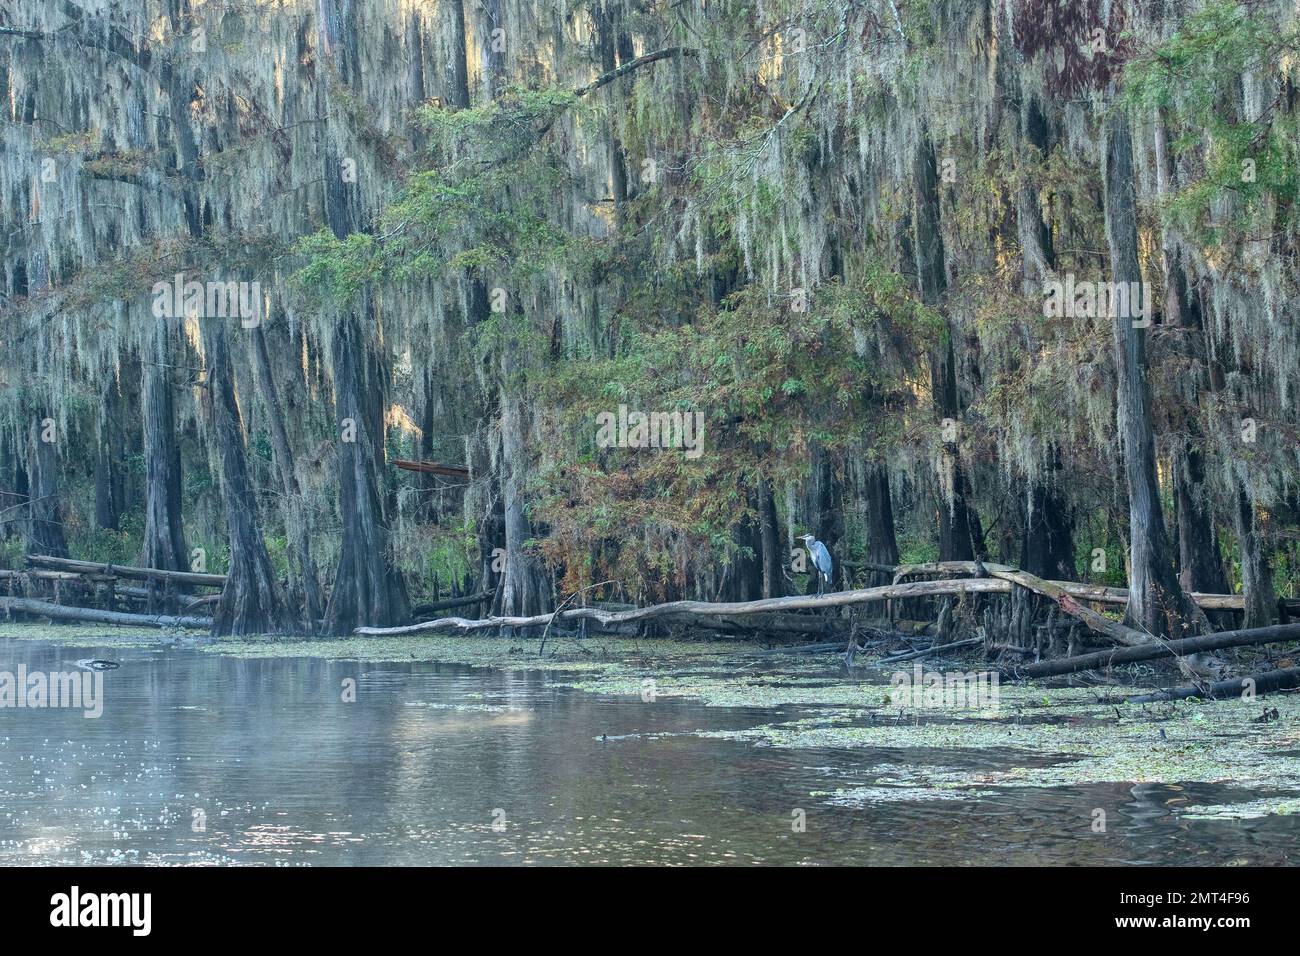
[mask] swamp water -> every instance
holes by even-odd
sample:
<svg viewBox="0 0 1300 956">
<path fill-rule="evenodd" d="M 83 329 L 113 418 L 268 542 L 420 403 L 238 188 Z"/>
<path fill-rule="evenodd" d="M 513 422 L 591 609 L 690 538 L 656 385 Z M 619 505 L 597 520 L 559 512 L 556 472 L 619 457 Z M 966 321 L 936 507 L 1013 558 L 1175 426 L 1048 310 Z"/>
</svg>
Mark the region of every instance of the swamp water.
<svg viewBox="0 0 1300 956">
<path fill-rule="evenodd" d="M 1267 699 L 1280 718 L 1258 723 L 1263 701 L 1137 706 L 1108 703 L 1102 689 L 1041 690 L 1003 685 L 997 711 L 925 713 L 891 705 L 889 675 L 865 666 L 848 672 L 838 657 L 757 656 L 746 644 L 559 640 L 538 659 L 536 641 L 427 637 L 398 641 L 163 645 L 154 635 L 6 625 L 0 631 L 0 672 L 78 671 L 77 661 L 108 658 L 122 666 L 103 672 L 103 714 L 90 720 L 78 709 L 0 709 L 0 864 L 325 865 L 382 864 L 1275 864 L 1300 861 L 1300 700 L 1294 695 Z"/>
</svg>

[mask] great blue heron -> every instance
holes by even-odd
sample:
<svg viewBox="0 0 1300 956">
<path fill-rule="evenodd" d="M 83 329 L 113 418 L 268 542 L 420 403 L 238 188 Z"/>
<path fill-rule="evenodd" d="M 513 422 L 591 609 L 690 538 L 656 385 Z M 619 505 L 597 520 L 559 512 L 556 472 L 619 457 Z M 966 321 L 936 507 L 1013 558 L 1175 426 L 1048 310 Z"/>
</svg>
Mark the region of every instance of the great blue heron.
<svg viewBox="0 0 1300 956">
<path fill-rule="evenodd" d="M 823 594 L 825 585 L 830 583 L 832 570 L 832 559 L 827 547 L 810 533 L 798 536 L 800 540 L 803 540 L 817 572 L 817 593 L 819 597 Z"/>
</svg>

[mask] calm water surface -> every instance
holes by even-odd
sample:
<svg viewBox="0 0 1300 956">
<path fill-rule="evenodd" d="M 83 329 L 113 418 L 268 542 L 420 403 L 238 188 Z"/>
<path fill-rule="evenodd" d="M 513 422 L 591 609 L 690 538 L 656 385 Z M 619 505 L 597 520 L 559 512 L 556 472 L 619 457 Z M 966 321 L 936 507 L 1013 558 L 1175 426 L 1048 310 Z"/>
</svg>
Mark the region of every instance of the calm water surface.
<svg viewBox="0 0 1300 956">
<path fill-rule="evenodd" d="M 1224 788 L 1115 785 L 999 792 L 996 796 L 962 801 L 886 802 L 857 808 L 832 806 L 809 792 L 834 790 L 882 761 L 908 762 L 908 751 L 775 749 L 690 735 L 701 730 L 739 729 L 800 714 L 796 709 L 713 708 L 677 701 L 606 698 L 546 685 L 545 675 L 428 664 L 330 662 L 308 658 L 243 660 L 188 650 L 75 648 L 0 640 L 0 670 L 74 670 L 78 659 L 107 656 L 123 665 L 104 674 L 104 716 L 90 720 L 73 710 L 0 710 L 0 863 L 38 865 L 125 863 L 291 865 L 428 864 L 1268 864 L 1300 859 L 1300 834 L 1294 816 L 1240 821 L 1194 821 L 1172 815 L 1167 802 L 1191 795 L 1243 797 Z M 1110 833 L 1099 839 L 1086 824 L 1093 807 L 1107 808 Z M 988 752 L 946 756 L 948 765 L 975 767 L 998 758 Z M 792 833 L 792 810 L 806 811 L 806 832 Z M 356 702 L 342 701 L 344 680 L 356 680 Z"/>
</svg>

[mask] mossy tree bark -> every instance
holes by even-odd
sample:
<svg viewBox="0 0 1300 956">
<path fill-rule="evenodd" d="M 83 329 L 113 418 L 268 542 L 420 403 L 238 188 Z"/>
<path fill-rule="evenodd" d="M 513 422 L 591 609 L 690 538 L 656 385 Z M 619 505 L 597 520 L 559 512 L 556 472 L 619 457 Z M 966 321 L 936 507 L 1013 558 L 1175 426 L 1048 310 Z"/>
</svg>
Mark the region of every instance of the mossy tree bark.
<svg viewBox="0 0 1300 956">
<path fill-rule="evenodd" d="M 1175 508 L 1180 580 L 1185 590 L 1207 593 L 1221 593 L 1229 590 L 1209 502 L 1203 446 L 1206 437 L 1195 408 L 1186 416 L 1185 434 L 1171 463 Z M 1165 296 L 1162 319 L 1166 326 L 1188 330 L 1185 338 L 1195 370 L 1198 388 L 1208 389 L 1210 385 L 1204 342 L 1203 318 L 1199 296 L 1189 285 L 1179 238 L 1166 226 L 1161 231 L 1161 258 L 1165 283 Z M 1153 120 L 1157 195 L 1163 199 L 1171 196 L 1177 188 L 1176 173 L 1169 147 L 1166 119 L 1162 111 L 1157 111 Z"/>
<path fill-rule="evenodd" d="M 314 633 L 319 626 L 324 607 L 316 565 L 311 552 L 312 533 L 310 510 L 305 507 L 296 472 L 295 456 L 289 438 L 283 408 L 275 382 L 263 325 L 259 324 L 249 331 L 251 356 L 263 397 L 271 433 L 275 462 L 283 493 L 285 522 L 292 542 L 292 555 L 296 569 L 293 605 L 302 609 L 302 623 L 308 633 Z"/>
<path fill-rule="evenodd" d="M 342 525 L 342 546 L 327 617 L 327 628 L 333 634 L 345 634 L 360 626 L 388 626 L 409 616 L 409 603 L 403 578 L 391 563 L 388 525 L 384 509 L 381 474 L 385 463 L 383 397 L 385 393 L 386 368 L 363 331 L 358 315 L 351 311 L 337 320 L 334 333 L 333 354 L 336 421 L 340 432 L 338 440 L 339 512 Z M 375 318 L 368 301 L 362 310 L 372 326 Z"/>
<path fill-rule="evenodd" d="M 96 529 L 117 531 L 123 510 L 128 506 L 124 457 L 123 414 L 123 402 L 119 389 L 119 379 L 112 370 L 106 373 L 101 392 L 100 406 L 96 416 L 96 446 L 94 468 L 95 501 L 94 512 Z"/>
<path fill-rule="evenodd" d="M 147 567 L 163 570 L 189 570 L 189 564 L 182 523 L 182 481 L 180 447 L 175 417 L 171 365 L 172 345 L 168 318 L 154 318 L 148 353 L 142 362 L 143 425 L 146 492 L 146 512 L 143 563 Z"/>
<path fill-rule="evenodd" d="M 863 480 L 864 486 L 867 556 L 869 563 L 884 565 L 897 565 L 899 561 L 899 551 L 897 542 L 888 470 L 882 462 L 873 461 L 865 463 Z M 882 586 L 889 583 L 892 575 L 881 571 L 870 571 L 867 578 L 868 586 Z"/>
<path fill-rule="evenodd" d="M 940 214 L 939 181 L 935 148 L 928 136 L 921 136 L 914 162 L 914 248 L 919 292 L 925 305 L 941 309 L 947 288 L 945 253 Z M 967 560 L 973 558 L 983 539 L 978 516 L 968 502 L 969 485 L 959 458 L 957 441 L 944 439 L 941 466 L 947 474 L 946 487 L 938 506 L 940 560 Z M 957 423 L 960 419 L 953 326 L 945 317 L 941 340 L 933 344 L 930 353 L 930 373 L 934 412 L 942 429 L 945 422 Z"/>
<path fill-rule="evenodd" d="M 56 447 L 58 436 L 52 416 L 47 413 L 35 415 L 28 429 L 28 512 L 29 516 L 28 547 L 29 553 L 63 557 L 69 556 L 60 503 L 60 481 L 58 455 Z"/>
<path fill-rule="evenodd" d="M 505 563 L 501 577 L 501 614 L 508 616 L 528 616 L 543 613 L 550 608 L 552 600 L 550 578 L 539 560 L 530 550 L 533 528 L 526 511 L 526 483 L 529 472 L 528 447 L 528 405 L 521 376 L 520 345 L 513 330 L 505 330 L 501 357 L 501 461 L 500 465 L 505 544 Z"/>
<path fill-rule="evenodd" d="M 244 431 L 237 397 L 225 319 L 211 318 L 202 321 L 207 379 L 206 403 L 210 424 L 222 464 L 220 486 L 226 518 L 230 556 L 226 582 L 213 614 L 213 634 L 219 636 L 286 632 L 289 628 L 289 616 L 265 545 L 258 516 L 258 506 L 248 474 Z"/>
<path fill-rule="evenodd" d="M 1047 459 L 1045 466 L 1028 478 L 1027 494 L 1023 495 L 1023 512 L 1020 565 L 1026 570 L 1045 579 L 1076 580 L 1073 515 L 1062 491 L 1061 455 L 1058 447 L 1052 447 L 1045 452 Z M 1026 295 L 1034 299 L 1042 294 L 1044 281 L 1057 266 L 1051 226 L 1042 214 L 1039 195 L 1032 176 L 1026 174 L 1016 197 L 1017 228 L 1022 252 L 1022 265 Z M 1017 132 L 1017 150 L 1023 164 L 1031 158 L 1042 162 L 1053 148 L 1052 131 L 1038 96 L 1019 90 L 1020 83 L 1013 81 L 1022 99 Z"/>
<path fill-rule="evenodd" d="M 1189 599 L 1175 575 L 1156 474 L 1154 438 L 1146 373 L 1145 327 L 1131 314 L 1117 308 L 1113 328 L 1118 385 L 1117 407 L 1130 517 L 1129 596 L 1125 622 L 1161 637 L 1181 638 L 1204 629 L 1204 616 Z M 1105 222 L 1113 283 L 1129 284 L 1143 282 L 1138 256 L 1137 212 L 1130 126 L 1127 116 L 1117 108 L 1106 121 L 1105 166 Z"/>
</svg>

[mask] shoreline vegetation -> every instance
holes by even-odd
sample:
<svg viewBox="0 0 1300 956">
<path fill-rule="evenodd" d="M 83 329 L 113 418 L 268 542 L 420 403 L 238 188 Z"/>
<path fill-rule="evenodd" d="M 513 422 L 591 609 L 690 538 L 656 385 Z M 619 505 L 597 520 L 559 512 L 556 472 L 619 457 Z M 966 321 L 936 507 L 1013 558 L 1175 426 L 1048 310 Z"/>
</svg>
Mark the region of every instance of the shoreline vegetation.
<svg viewBox="0 0 1300 956">
<path fill-rule="evenodd" d="M 1243 648 L 1300 641 L 1300 623 L 1229 629 L 1168 640 L 1132 627 L 1096 609 L 1132 605 L 1126 589 L 1047 580 L 1009 566 L 975 560 L 872 567 L 873 572 L 892 574 L 892 584 L 856 590 L 730 602 L 681 601 L 645 606 L 574 603 L 584 592 L 576 592 L 551 612 L 522 617 L 491 615 L 472 619 L 451 615 L 431 616 L 470 605 L 487 606 L 491 592 L 424 605 L 410 611 L 425 617 L 418 623 L 384 627 L 356 627 L 354 637 L 380 639 L 449 631 L 520 637 L 539 636 L 537 655 L 542 658 L 548 639 L 619 633 L 662 638 L 693 628 L 712 638 L 786 637 L 786 647 L 767 650 L 766 655 L 843 652 L 850 668 L 856 653 L 893 644 L 877 661 L 880 666 L 978 648 L 987 662 L 1003 661 L 992 673 L 1015 679 L 1109 670 L 1116 665 L 1172 657 L 1189 683 L 1134 698 L 1140 702 L 1192 698 L 1217 699 L 1285 691 L 1300 687 L 1300 666 L 1231 675 L 1221 651 Z M 188 598 L 184 610 L 220 601 L 231 583 L 228 576 L 79 561 L 45 555 L 28 555 L 29 572 L 0 571 L 12 589 L 54 584 L 56 599 L 61 587 L 81 586 L 101 608 L 0 596 L 0 610 L 11 615 L 111 625 L 218 631 L 214 618 L 115 611 L 121 598 L 143 598 L 151 609 L 158 603 L 179 604 L 175 589 L 181 586 L 215 588 L 221 593 Z M 1034 643 L 997 640 L 1012 635 L 1017 627 L 993 606 L 986 606 L 974 637 L 961 638 L 945 619 L 951 607 L 1009 595 L 1012 614 L 1028 600 L 1051 603 L 1046 625 L 1037 627 Z M 1235 595 L 1190 593 L 1186 596 L 1206 623 L 1206 612 L 1246 611 L 1245 598 Z M 939 598 L 945 602 L 936 622 L 898 622 L 898 608 Z M 825 638 L 815 644 L 789 648 L 791 634 Z M 1285 623 L 1293 603 L 1279 598 L 1277 611 Z M 1109 650 L 1075 651 L 1080 642 L 1113 647 Z M 145 582 L 146 588 L 128 587 L 119 595 L 119 580 Z M 1033 611 L 1021 618 L 1021 635 L 1037 615 Z M 1016 655 L 1033 655 L 1034 663 L 1016 663 Z M 1058 653 L 1061 631 L 1067 638 L 1065 655 Z M 1055 623 L 1058 610 L 1069 628 Z M 578 626 L 576 632 L 562 630 L 565 624 Z M 1217 655 L 1207 668 L 1206 654 Z"/>
<path fill-rule="evenodd" d="M 1300 813 L 1300 694 L 1281 694 L 1263 700 L 1179 701 L 1156 704 L 1126 703 L 1161 677 L 1147 665 L 1113 673 L 1113 682 L 1050 687 L 1035 683 L 1002 683 L 995 707 L 924 707 L 922 697 L 900 697 L 890 683 L 889 664 L 880 669 L 867 659 L 850 671 L 819 656 L 755 646 L 753 641 L 638 639 L 615 636 L 558 639 L 539 657 L 538 640 L 475 636 L 307 639 L 276 637 L 211 640 L 206 634 L 120 628 L 0 623 L 0 639 L 97 648 L 169 649 L 184 645 L 198 652 L 244 659 L 291 657 L 413 665 L 433 663 L 534 672 L 555 690 L 668 702 L 696 702 L 754 715 L 753 725 L 729 731 L 700 727 L 692 735 L 749 746 L 868 751 L 878 760 L 869 782 L 811 796 L 850 807 L 881 800 L 963 800 L 1017 788 L 1063 787 L 1107 783 L 1219 784 L 1231 788 L 1235 800 L 1206 804 L 1191 799 L 1172 810 L 1191 819 L 1229 819 Z M 968 655 L 949 659 L 949 666 L 979 667 Z"/>
<path fill-rule="evenodd" d="M 958 660 L 1011 681 L 1030 674 L 1107 683 L 1107 673 L 1145 673 L 1147 705 L 1260 694 L 1289 701 L 1300 617 L 1300 283 L 1293 265 L 1300 247 L 1300 21 L 1293 3 L 1202 0 L 1169 6 L 1042 0 L 897 0 L 884 20 L 870 4 L 775 0 L 760 7 L 617 0 L 556 10 L 552 4 L 310 0 L 230 4 L 133 0 L 95 13 L 70 1 L 22 5 L 0 27 L 0 80 L 8 107 L 0 160 L 0 221 L 10 223 L 0 284 L 0 612 L 9 618 L 194 628 L 245 647 L 296 647 L 291 634 L 431 654 L 489 655 L 469 634 L 497 634 L 493 661 L 607 640 L 749 639 L 753 655 L 819 669 L 878 655 L 885 666 Z"/>
</svg>

